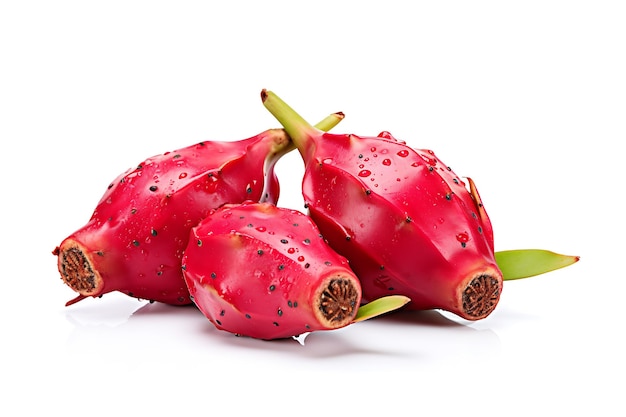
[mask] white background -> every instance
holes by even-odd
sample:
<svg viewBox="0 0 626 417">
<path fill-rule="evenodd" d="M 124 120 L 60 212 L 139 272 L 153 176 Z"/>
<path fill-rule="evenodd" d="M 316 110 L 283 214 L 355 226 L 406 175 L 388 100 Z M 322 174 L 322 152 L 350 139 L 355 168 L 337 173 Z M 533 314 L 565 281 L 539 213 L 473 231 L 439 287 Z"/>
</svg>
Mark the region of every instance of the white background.
<svg viewBox="0 0 626 417">
<path fill-rule="evenodd" d="M 0 415 L 31 415 L 38 410 L 66 415 L 212 415 L 225 408 L 227 415 L 271 413 L 278 415 L 496 415 L 624 415 L 625 370 L 623 333 L 624 273 L 623 143 L 626 138 L 626 14 L 622 1 L 567 1 L 311 2 L 75 1 L 24 1 L 3 1 L 0 6 L 0 90 L 2 279 L 1 284 Z M 306 337 L 304 346 L 293 340 L 269 342 L 240 338 L 216 330 L 196 309 L 144 303 L 115 293 L 63 307 L 75 294 L 60 281 L 52 249 L 87 220 L 111 178 L 150 156 L 208 139 L 239 140 L 279 125 L 260 103 L 261 88 L 272 89 L 312 123 L 337 110 L 347 115 L 335 132 L 375 135 L 386 129 L 415 148 L 431 148 L 460 175 L 475 179 L 495 229 L 497 250 L 533 247 L 582 256 L 578 264 L 549 274 L 505 284 L 500 303 L 492 315 L 480 322 L 465 322 L 442 312 L 401 313 Z M 294 151 L 277 165 L 283 189 L 280 205 L 301 209 L 301 161 Z"/>
</svg>

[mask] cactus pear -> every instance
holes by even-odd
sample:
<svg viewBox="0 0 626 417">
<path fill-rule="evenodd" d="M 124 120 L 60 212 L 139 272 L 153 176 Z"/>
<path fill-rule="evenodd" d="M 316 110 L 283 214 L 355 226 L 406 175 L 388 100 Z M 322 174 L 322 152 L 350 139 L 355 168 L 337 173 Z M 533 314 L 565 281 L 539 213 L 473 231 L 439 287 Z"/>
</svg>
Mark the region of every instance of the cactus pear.
<svg viewBox="0 0 626 417">
<path fill-rule="evenodd" d="M 236 141 L 205 141 L 174 151 L 151 157 L 117 177 L 102 196 L 88 222 L 63 240 L 53 253 L 58 256 L 58 267 L 62 280 L 79 295 L 65 304 L 70 305 L 90 296 L 97 297 L 112 291 L 119 291 L 133 297 L 177 305 L 191 304 L 189 294 L 182 275 L 180 262 L 190 231 L 209 211 L 227 203 L 235 203 L 247 200 L 265 200 L 276 203 L 279 192 L 279 184 L 273 166 L 281 155 L 293 149 L 293 145 L 283 129 L 271 129 L 252 137 Z M 343 118 L 343 113 L 334 113 L 318 124 L 319 129 L 330 129 Z"/>
<path fill-rule="evenodd" d="M 469 320 L 477 320 L 488 316 L 497 305 L 501 294 L 503 278 L 494 258 L 494 246 L 492 226 L 473 181 L 468 178 L 466 184 L 430 150 L 417 150 L 396 139 L 389 132 L 383 132 L 376 137 L 324 133 L 310 125 L 274 93 L 263 89 L 261 95 L 264 105 L 284 127 L 302 156 L 305 166 L 302 193 L 309 213 L 330 245 L 347 259 L 361 281 L 364 302 L 390 294 L 401 294 L 411 298 L 408 309 L 443 309 Z"/>
<path fill-rule="evenodd" d="M 193 300 L 205 316 L 219 329 L 239 335 L 268 340 L 291 337 L 314 331 L 336 329 L 354 322 L 361 300 L 361 289 L 359 281 L 345 259 L 329 247 L 310 218 L 299 211 L 278 207 L 272 204 L 247 202 L 239 205 L 226 205 L 213 211 L 191 230 L 190 238 L 182 260 L 183 274 Z"/>
</svg>

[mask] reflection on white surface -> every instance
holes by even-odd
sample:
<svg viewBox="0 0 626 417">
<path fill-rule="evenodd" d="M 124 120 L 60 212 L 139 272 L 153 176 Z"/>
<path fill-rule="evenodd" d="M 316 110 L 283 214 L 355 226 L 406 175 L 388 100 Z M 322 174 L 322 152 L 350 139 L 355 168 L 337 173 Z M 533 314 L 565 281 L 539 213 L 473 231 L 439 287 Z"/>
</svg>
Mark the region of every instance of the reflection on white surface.
<svg viewBox="0 0 626 417">
<path fill-rule="evenodd" d="M 477 329 L 450 318 L 438 311 L 398 312 L 359 323 L 337 330 L 310 333 L 301 341 L 290 339 L 267 341 L 237 336 L 217 329 L 193 306 L 170 306 L 160 303 L 142 302 L 120 294 L 108 294 L 100 299 L 83 300 L 82 305 L 70 306 L 65 313 L 68 320 L 73 326 L 67 340 L 67 349 L 79 354 L 107 346 L 107 356 L 129 358 L 135 356 L 138 360 L 155 351 L 153 345 L 157 344 L 162 349 L 197 353 L 222 351 L 238 355 L 236 363 L 246 363 L 246 357 L 280 358 L 282 362 L 303 360 L 311 366 L 318 359 L 332 360 L 332 365 L 316 364 L 311 369 L 354 369 L 355 361 L 366 360 L 357 369 L 364 372 L 378 370 L 383 363 L 386 371 L 406 371 L 408 363 L 430 365 L 460 363 L 467 360 L 476 361 L 499 355 L 501 347 L 498 335 L 491 329 Z M 265 366 L 261 360 L 259 366 Z"/>
</svg>

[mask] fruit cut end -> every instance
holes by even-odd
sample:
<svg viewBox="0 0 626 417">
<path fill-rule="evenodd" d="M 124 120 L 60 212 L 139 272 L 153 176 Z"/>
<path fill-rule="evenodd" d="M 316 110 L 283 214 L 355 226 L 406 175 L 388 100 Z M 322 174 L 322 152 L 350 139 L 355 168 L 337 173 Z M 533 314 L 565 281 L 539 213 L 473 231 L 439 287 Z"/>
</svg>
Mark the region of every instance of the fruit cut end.
<svg viewBox="0 0 626 417">
<path fill-rule="evenodd" d="M 501 291 L 502 280 L 491 274 L 484 273 L 476 276 L 472 279 L 464 289 L 462 293 L 462 317 L 469 320 L 478 320 L 487 317 L 495 308 L 498 303 L 500 297 Z"/>
<path fill-rule="evenodd" d="M 103 285 L 103 280 L 91 261 L 90 257 L 80 245 L 75 242 L 71 242 L 54 251 L 58 256 L 58 268 L 62 279 L 71 289 L 81 294 L 74 299 L 67 302 L 67 306 L 75 303 L 89 296 L 95 296 L 101 292 Z"/>
<path fill-rule="evenodd" d="M 316 296 L 315 315 L 323 326 L 328 329 L 334 329 L 346 326 L 353 321 L 357 313 L 360 302 L 361 294 L 360 287 L 355 279 L 340 275 L 338 275 L 324 281 L 325 282 L 317 292 Z"/>
</svg>

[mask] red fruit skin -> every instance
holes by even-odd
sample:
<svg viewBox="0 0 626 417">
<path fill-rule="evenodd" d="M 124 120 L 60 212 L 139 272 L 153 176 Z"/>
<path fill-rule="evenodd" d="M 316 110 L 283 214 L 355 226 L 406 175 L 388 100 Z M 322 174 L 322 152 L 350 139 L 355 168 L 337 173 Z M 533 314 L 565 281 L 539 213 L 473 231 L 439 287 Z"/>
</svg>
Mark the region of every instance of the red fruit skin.
<svg viewBox="0 0 626 417">
<path fill-rule="evenodd" d="M 502 288 L 502 275 L 497 266 L 494 256 L 493 228 L 473 183 L 469 178 L 470 192 L 462 180 L 430 150 L 415 150 L 385 132 L 376 137 L 329 134 L 313 130 L 308 145 L 299 148 L 305 161 L 303 194 L 309 213 L 330 245 L 347 259 L 361 281 L 364 302 L 388 295 L 401 293 L 412 300 L 405 308 L 414 310 L 443 309 L 469 320 L 483 319 L 496 307 Z"/>
<path fill-rule="evenodd" d="M 240 205 L 228 205 L 214 211 L 193 228 L 182 262 L 185 280 L 195 303 L 205 316 L 219 329 L 238 335 L 267 340 L 291 337 L 310 332 L 344 327 L 353 321 L 360 303 L 361 293 L 360 283 L 350 268 L 346 259 L 332 250 L 321 237 L 317 228 L 308 216 L 298 211 L 277 207 L 271 204 L 248 202 Z"/>
<path fill-rule="evenodd" d="M 233 142 L 206 141 L 181 149 L 148 158 L 136 167 L 118 176 L 109 186 L 96 207 L 89 221 L 62 241 L 52 253 L 58 256 L 58 269 L 64 282 L 80 295 L 68 302 L 67 306 L 90 296 L 95 297 L 114 291 L 119 291 L 133 297 L 177 305 L 192 304 L 181 271 L 181 258 L 192 228 L 212 210 L 224 204 L 255 200 L 277 201 L 279 193 L 279 183 L 272 168 L 281 154 L 293 148 L 289 138 L 282 129 L 271 129 L 250 138 Z"/>
</svg>

